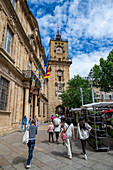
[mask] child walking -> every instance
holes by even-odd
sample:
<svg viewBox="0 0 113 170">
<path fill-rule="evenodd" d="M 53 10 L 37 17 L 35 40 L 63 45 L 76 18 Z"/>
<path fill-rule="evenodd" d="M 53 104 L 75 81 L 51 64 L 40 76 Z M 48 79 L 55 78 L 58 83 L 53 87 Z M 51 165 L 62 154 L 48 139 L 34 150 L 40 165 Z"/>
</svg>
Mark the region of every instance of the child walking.
<svg viewBox="0 0 113 170">
<path fill-rule="evenodd" d="M 87 160 L 86 149 L 86 141 L 89 137 L 89 133 L 91 129 L 91 126 L 87 123 L 85 122 L 85 118 L 81 117 L 80 119 L 79 117 L 79 122 L 77 126 L 77 138 L 81 140 L 81 142 L 83 153 L 81 153 L 85 155 L 84 156 L 85 160 Z"/>
<path fill-rule="evenodd" d="M 61 138 L 63 141 L 63 145 L 65 145 L 66 135 L 66 128 L 65 130 L 64 125 L 61 125 Z"/>
<path fill-rule="evenodd" d="M 54 137 L 53 136 L 54 130 L 54 126 L 52 122 L 51 121 L 48 127 L 49 137 L 49 145 L 50 143 L 50 139 L 52 136 L 52 142 L 54 142 Z"/>
</svg>

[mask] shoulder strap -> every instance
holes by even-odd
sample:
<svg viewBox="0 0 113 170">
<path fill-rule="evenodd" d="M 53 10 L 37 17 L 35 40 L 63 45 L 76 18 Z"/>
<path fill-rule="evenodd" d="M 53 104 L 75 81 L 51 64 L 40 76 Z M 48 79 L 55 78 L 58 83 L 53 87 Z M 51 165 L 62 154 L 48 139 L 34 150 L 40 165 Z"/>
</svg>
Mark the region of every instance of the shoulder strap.
<svg viewBox="0 0 113 170">
<path fill-rule="evenodd" d="M 68 127 L 66 130 L 67 131 L 70 126 L 69 124 Z"/>
</svg>

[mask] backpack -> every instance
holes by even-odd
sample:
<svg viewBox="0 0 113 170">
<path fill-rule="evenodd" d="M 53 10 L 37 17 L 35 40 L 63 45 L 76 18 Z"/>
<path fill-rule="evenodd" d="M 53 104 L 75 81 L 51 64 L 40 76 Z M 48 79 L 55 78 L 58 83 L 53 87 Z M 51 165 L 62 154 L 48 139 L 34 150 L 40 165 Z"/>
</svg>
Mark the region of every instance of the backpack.
<svg viewBox="0 0 113 170">
<path fill-rule="evenodd" d="M 54 124 L 56 127 L 60 125 L 60 119 L 59 118 L 55 118 L 54 120 Z"/>
<path fill-rule="evenodd" d="M 64 141 L 66 138 L 66 132 L 62 132 L 61 135 L 61 139 Z"/>
</svg>

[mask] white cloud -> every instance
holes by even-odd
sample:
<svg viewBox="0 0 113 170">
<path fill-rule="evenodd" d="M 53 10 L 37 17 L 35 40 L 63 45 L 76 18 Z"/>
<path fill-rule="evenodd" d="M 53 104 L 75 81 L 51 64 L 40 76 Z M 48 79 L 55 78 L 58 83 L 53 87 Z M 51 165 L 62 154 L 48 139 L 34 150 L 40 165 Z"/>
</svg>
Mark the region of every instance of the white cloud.
<svg viewBox="0 0 113 170">
<path fill-rule="evenodd" d="M 52 4 L 56 2 L 57 3 L 59 3 L 63 1 L 64 0 L 56 0 L 58 1 L 54 0 L 28 0 L 30 3 L 35 4 L 41 4 L 45 3 L 48 4 Z"/>
<path fill-rule="evenodd" d="M 102 51 L 96 51 L 89 54 L 86 54 L 82 53 L 77 56 L 78 57 L 73 57 L 72 61 L 72 65 L 70 67 L 70 78 L 73 78 L 73 76 L 79 74 L 80 76 L 87 77 L 89 72 L 92 67 L 96 64 L 98 65 L 99 63 L 99 59 L 102 58 L 107 59 L 107 57 L 111 49 L 102 49 Z"/>
<path fill-rule="evenodd" d="M 90 0 L 86 1 L 80 0 L 68 0 L 61 4 L 57 4 L 64 1 L 62 0 L 57 0 L 59 1 L 53 0 L 29 0 L 30 3 L 33 3 L 37 5 L 44 4 L 51 5 L 55 2 L 56 2 L 56 6 L 54 8 L 54 12 L 53 10 L 51 14 L 49 10 L 48 12 L 43 8 L 38 8 L 37 11 L 37 18 L 39 26 L 43 44 L 46 48 L 46 49 L 48 53 L 49 45 L 49 40 L 51 36 L 52 35 L 56 36 L 57 26 L 61 27 L 60 28 L 60 32 L 62 36 L 62 38 L 67 39 L 68 36 L 69 48 L 69 55 L 74 58 L 73 59 L 73 64 L 71 65 L 70 72 L 71 77 L 73 77 L 73 75 L 79 74 L 82 76 L 87 76 L 90 70 L 94 65 L 95 64 L 99 64 L 99 61 L 100 57 L 106 58 L 109 53 L 111 49 L 112 43 L 110 39 L 113 39 L 113 0 Z M 89 49 L 85 49 L 84 47 L 85 45 L 89 46 Z M 87 40 L 89 37 L 91 40 L 89 43 Z M 99 48 L 95 52 L 95 46 Z M 89 51 L 89 54 L 86 54 L 87 50 Z M 43 15 L 41 15 L 45 13 L 47 14 Z"/>
<path fill-rule="evenodd" d="M 84 12 L 88 14 L 84 14 L 83 11 L 77 10 L 77 8 L 74 3 L 75 2 L 72 2 L 69 8 L 69 17 L 67 27 L 70 28 L 71 28 L 71 33 L 72 35 L 75 34 L 80 37 L 85 31 L 85 37 L 91 36 L 95 38 L 100 38 L 104 36 L 110 37 L 112 36 L 113 38 L 113 16 L 113 1 L 108 1 L 112 3 L 102 3 L 102 1 L 101 1 L 97 3 L 92 3 L 92 1 L 89 1 L 89 6 L 88 11 L 86 11 Z M 76 19 L 74 16 L 73 18 L 73 13 L 75 13 Z M 78 7 L 81 4 L 77 3 Z M 94 1 L 98 2 L 96 0 Z"/>
</svg>

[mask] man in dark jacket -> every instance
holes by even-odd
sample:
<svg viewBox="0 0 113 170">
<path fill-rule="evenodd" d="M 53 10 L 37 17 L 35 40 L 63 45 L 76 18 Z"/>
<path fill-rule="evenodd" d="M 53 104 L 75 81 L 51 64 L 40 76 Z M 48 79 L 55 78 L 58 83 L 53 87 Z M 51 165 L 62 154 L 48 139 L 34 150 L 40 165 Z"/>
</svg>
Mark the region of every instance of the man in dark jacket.
<svg viewBox="0 0 113 170">
<path fill-rule="evenodd" d="M 37 127 L 35 125 L 35 120 L 32 120 L 31 125 L 29 128 L 29 142 L 28 143 L 29 153 L 27 161 L 26 168 L 30 168 L 31 167 L 30 162 L 33 156 L 33 152 L 35 144 L 35 136 L 37 133 Z"/>
</svg>

